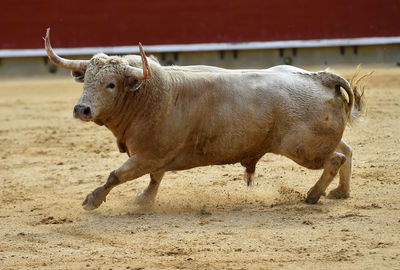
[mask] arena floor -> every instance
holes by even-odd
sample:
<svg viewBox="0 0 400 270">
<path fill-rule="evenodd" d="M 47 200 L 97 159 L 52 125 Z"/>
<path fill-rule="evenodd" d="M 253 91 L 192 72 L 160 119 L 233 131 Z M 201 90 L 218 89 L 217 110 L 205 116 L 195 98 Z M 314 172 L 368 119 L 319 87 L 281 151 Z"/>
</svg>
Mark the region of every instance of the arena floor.
<svg viewBox="0 0 400 270">
<path fill-rule="evenodd" d="M 116 187 L 99 209 L 88 213 L 82 209 L 81 202 L 89 192 L 105 181 L 110 171 L 120 166 L 128 157 L 120 153 L 112 135 L 106 128 L 72 119 L 72 110 L 82 91 L 82 84 L 76 83 L 70 78 L 3 79 L 0 83 L 0 173 L 0 269 L 7 269 L 278 269 L 399 269 L 400 263 L 400 69 L 377 69 L 367 88 L 368 112 L 363 122 L 345 132 L 345 139 L 354 149 L 354 170 L 351 186 L 351 198 L 344 200 L 330 200 L 322 197 L 317 205 L 308 205 L 303 202 L 304 196 L 320 175 L 321 171 L 310 171 L 283 157 L 268 154 L 259 162 L 256 174 L 256 186 L 248 189 L 242 178 L 243 168 L 239 165 L 203 167 L 185 171 L 167 173 L 163 180 L 155 206 L 144 210 L 133 203 L 134 196 L 147 185 L 150 177 L 146 176 Z M 348 79 L 355 68 L 344 68 L 336 70 Z M 336 186 L 339 180 L 335 179 L 328 190 Z"/>
</svg>

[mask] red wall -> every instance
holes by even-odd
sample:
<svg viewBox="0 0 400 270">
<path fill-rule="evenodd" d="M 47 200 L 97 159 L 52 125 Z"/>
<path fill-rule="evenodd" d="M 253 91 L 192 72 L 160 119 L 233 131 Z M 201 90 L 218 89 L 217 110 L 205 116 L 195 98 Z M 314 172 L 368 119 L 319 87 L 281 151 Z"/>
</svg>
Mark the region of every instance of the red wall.
<svg viewBox="0 0 400 270">
<path fill-rule="evenodd" d="M 140 40 L 144 45 L 260 41 L 316 39 L 364 37 L 400 36 L 400 0 L 337 0 L 333 1 L 313 0 L 197 0 L 149 0 L 145 1 L 131 0 L 122 1 L 114 0 L 105 1 L 65 0 L 33 0 L 27 1 L 13 0 L 7 1 L 1 0 L 0 33 L 0 49 L 42 48 L 46 28 L 51 26 L 53 47 L 119 46 L 124 45 L 134 45 Z"/>
</svg>

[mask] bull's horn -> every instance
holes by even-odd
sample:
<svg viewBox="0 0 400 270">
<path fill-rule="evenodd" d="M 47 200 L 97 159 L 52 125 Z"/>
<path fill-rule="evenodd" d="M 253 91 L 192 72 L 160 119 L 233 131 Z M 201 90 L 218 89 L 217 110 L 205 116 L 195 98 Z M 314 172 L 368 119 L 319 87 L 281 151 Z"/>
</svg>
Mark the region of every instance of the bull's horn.
<svg viewBox="0 0 400 270">
<path fill-rule="evenodd" d="M 130 76 L 134 76 L 141 80 L 146 80 L 151 78 L 151 73 L 149 65 L 145 54 L 141 43 L 139 43 L 139 47 L 142 60 L 142 69 L 141 69 L 127 65 L 125 68 L 125 75 Z"/>
<path fill-rule="evenodd" d="M 55 53 L 52 48 L 50 42 L 50 28 L 48 28 L 47 31 L 45 39 L 45 48 L 48 56 L 51 61 L 55 64 L 61 67 L 72 70 L 86 70 L 89 60 L 70 60 L 62 58 Z"/>
</svg>

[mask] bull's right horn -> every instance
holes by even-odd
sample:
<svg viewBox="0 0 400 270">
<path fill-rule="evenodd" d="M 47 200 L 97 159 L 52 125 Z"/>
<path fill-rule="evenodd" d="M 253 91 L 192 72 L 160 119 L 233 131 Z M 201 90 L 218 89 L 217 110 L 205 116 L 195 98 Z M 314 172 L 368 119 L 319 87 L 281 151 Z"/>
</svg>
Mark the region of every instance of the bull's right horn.
<svg viewBox="0 0 400 270">
<path fill-rule="evenodd" d="M 45 39 L 45 48 L 48 56 L 51 61 L 55 64 L 61 67 L 72 70 L 86 70 L 89 60 L 70 60 L 62 58 L 55 53 L 52 48 L 50 42 L 50 28 L 48 28 L 47 31 Z"/>
<path fill-rule="evenodd" d="M 151 78 L 151 71 L 148 63 L 147 58 L 144 51 L 141 43 L 139 43 L 139 48 L 142 61 L 142 69 L 135 67 L 134 67 L 127 65 L 125 68 L 125 75 L 130 76 L 134 76 L 141 80 L 147 80 Z"/>
</svg>

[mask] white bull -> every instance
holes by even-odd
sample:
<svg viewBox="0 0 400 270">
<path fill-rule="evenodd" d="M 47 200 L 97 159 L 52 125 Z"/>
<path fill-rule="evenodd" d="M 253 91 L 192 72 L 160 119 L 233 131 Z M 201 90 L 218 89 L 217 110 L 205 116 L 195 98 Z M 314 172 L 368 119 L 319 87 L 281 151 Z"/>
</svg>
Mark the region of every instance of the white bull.
<svg viewBox="0 0 400 270">
<path fill-rule="evenodd" d="M 357 88 L 356 82 L 352 87 L 344 78 L 326 71 L 312 72 L 289 66 L 278 66 L 262 70 L 230 70 L 208 66 L 164 67 L 154 60 L 146 57 L 140 44 L 141 56 L 132 55 L 121 57 L 97 54 L 90 60 L 68 60 L 57 56 L 51 48 L 48 31 L 45 41 L 48 56 L 55 64 L 71 70 L 76 80 L 84 83 L 84 91 L 74 110 L 74 116 L 84 121 L 93 121 L 100 125 L 104 125 L 115 134 L 120 151 L 128 153 L 129 159 L 119 168 L 111 172 L 106 183 L 89 194 L 83 202 L 84 209 L 91 210 L 99 207 L 113 187 L 146 174 L 150 174 L 151 180 L 149 186 L 139 194 L 136 200 L 140 203 L 153 203 L 161 180 L 166 171 L 183 170 L 205 165 L 241 163 L 245 168 L 245 180 L 251 185 L 257 161 L 266 153 L 273 153 L 285 156 L 308 169 L 323 169 L 322 176 L 310 190 L 306 199 L 306 203 L 316 203 L 339 171 L 340 175 L 339 186 L 328 194 L 333 198 L 345 198 L 349 196 L 349 186 L 352 164 L 352 150 L 342 139 L 344 128 L 364 111 L 363 96 Z"/>
</svg>

